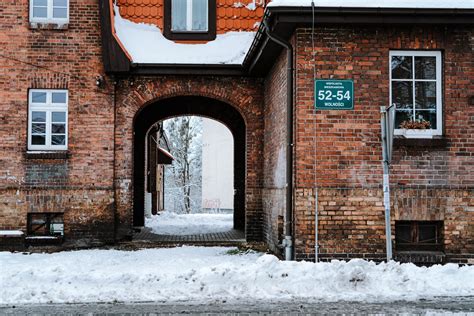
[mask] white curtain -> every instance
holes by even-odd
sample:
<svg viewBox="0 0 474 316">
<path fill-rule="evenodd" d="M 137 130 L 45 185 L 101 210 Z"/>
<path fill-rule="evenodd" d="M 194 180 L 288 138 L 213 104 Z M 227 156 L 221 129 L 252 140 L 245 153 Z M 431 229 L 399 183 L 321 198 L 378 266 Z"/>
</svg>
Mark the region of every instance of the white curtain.
<svg viewBox="0 0 474 316">
<path fill-rule="evenodd" d="M 187 0 L 172 0 L 171 10 L 172 14 L 172 21 L 171 19 L 172 24 L 171 29 L 174 31 L 185 31 L 187 30 L 186 26 L 187 14 Z"/>
<path fill-rule="evenodd" d="M 193 6 L 192 15 L 192 30 L 195 31 L 207 31 L 208 29 L 208 0 L 192 0 L 192 8 Z"/>
</svg>

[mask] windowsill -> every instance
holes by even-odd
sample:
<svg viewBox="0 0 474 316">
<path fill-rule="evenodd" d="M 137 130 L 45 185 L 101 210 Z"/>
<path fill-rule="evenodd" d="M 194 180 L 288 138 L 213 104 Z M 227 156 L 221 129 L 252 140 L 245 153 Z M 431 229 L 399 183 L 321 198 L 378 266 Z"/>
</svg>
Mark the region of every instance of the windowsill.
<svg viewBox="0 0 474 316">
<path fill-rule="evenodd" d="M 186 34 L 190 35 L 197 34 L 208 34 L 209 32 L 208 30 L 202 31 L 187 31 L 175 30 L 171 30 L 171 33 L 174 34 Z"/>
<path fill-rule="evenodd" d="M 25 238 L 25 242 L 26 242 L 28 246 L 44 246 L 55 245 L 59 245 L 64 241 L 64 237 L 62 236 L 26 236 Z"/>
<path fill-rule="evenodd" d="M 441 136 L 433 136 L 433 138 L 406 138 L 401 135 L 397 135 L 394 137 L 393 144 L 394 147 L 411 147 L 434 148 L 446 148 L 448 145 L 448 139 Z"/>
<path fill-rule="evenodd" d="M 65 150 L 66 151 L 27 151 L 25 154 L 25 158 L 28 159 L 66 159 L 70 158 L 70 154 L 69 151 Z"/>
<path fill-rule="evenodd" d="M 30 29 L 49 30 L 67 30 L 69 24 L 67 23 L 58 22 L 54 22 L 50 21 L 52 22 L 29 22 L 29 27 Z"/>
<path fill-rule="evenodd" d="M 216 39 L 216 33 L 212 31 L 204 32 L 196 32 L 188 31 L 190 32 L 184 31 L 185 32 L 179 31 L 168 31 L 167 33 L 166 29 L 164 34 L 167 39 L 175 41 L 212 41 Z"/>
</svg>

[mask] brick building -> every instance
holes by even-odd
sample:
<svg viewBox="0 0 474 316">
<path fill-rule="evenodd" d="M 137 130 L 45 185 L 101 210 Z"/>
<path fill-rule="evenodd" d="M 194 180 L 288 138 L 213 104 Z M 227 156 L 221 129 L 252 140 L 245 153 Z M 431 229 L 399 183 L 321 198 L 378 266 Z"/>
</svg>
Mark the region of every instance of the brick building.
<svg viewBox="0 0 474 316">
<path fill-rule="evenodd" d="M 376 1 L 370 6 L 345 5 L 345 1 L 318 1 L 315 7 L 303 0 L 252 1 L 203 0 L 197 1 L 159 0 L 107 0 L 9 1 L 0 8 L 1 87 L 0 230 L 21 230 L 30 236 L 38 233 L 32 224 L 43 221 L 51 224 L 41 234 L 60 236 L 63 243 L 92 245 L 130 238 L 133 226 L 143 226 L 145 182 L 145 140 L 148 130 L 158 121 L 178 115 L 201 115 L 223 122 L 234 135 L 234 227 L 245 232 L 247 241 L 264 241 L 274 251 L 296 259 L 315 259 L 315 238 L 319 239 L 319 259 L 364 257 L 378 260 L 385 258 L 385 229 L 382 184 L 380 106 L 397 105 L 391 174 L 391 224 L 395 255 L 400 259 L 468 262 L 474 253 L 474 6 L 456 1 L 431 7 L 411 4 L 387 7 Z M 315 109 L 315 80 L 350 80 L 354 93 L 341 96 L 354 105 L 346 109 Z M 285 252 L 280 246 L 286 237 Z"/>
</svg>

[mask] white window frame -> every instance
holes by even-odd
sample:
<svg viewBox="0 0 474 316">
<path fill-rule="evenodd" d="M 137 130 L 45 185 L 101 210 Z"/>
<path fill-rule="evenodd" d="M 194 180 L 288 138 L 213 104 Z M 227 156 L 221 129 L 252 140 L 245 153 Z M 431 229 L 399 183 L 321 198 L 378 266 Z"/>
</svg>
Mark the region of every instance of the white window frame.
<svg viewBox="0 0 474 316">
<path fill-rule="evenodd" d="M 60 89 L 30 89 L 28 95 L 28 150 L 33 151 L 56 151 L 60 150 L 62 151 L 67 150 L 68 146 L 68 90 Z M 32 145 L 32 112 L 37 111 L 46 112 L 46 130 L 45 134 L 46 140 L 45 145 Z M 51 142 L 52 134 L 51 130 L 52 120 L 52 112 L 65 112 L 65 145 L 52 145 Z M 61 92 L 66 94 L 66 103 L 52 103 L 52 92 Z M 32 96 L 33 92 L 42 92 L 46 93 L 46 103 L 33 103 Z"/>
<path fill-rule="evenodd" d="M 412 81 L 413 85 L 412 94 L 413 102 L 415 105 L 415 82 L 436 82 L 436 122 L 437 128 L 424 130 L 414 129 L 395 129 L 393 134 L 408 136 L 416 138 L 429 138 L 429 137 L 442 135 L 443 127 L 443 117 L 442 113 L 443 109 L 442 99 L 442 56 L 441 51 L 419 51 L 411 50 L 407 51 L 401 50 L 392 50 L 389 54 L 389 75 L 390 79 L 389 86 L 389 99 L 392 104 L 392 81 Z M 436 79 L 415 79 L 415 67 L 414 58 L 415 56 L 430 57 L 436 57 Z M 413 79 L 392 79 L 392 73 L 391 62 L 393 56 L 408 56 L 413 58 L 412 67 Z"/>
<path fill-rule="evenodd" d="M 171 17 L 171 31 L 174 32 L 190 32 L 201 33 L 205 33 L 209 31 L 209 1 L 206 1 L 207 5 L 206 16 L 206 21 L 207 21 L 205 30 L 194 30 L 192 29 L 193 17 L 193 0 L 186 0 L 186 30 L 179 30 L 173 29 L 173 22 Z M 171 13 L 173 9 L 172 4 L 172 0 L 171 2 Z"/>
<path fill-rule="evenodd" d="M 65 24 L 69 23 L 69 14 L 70 0 L 66 0 L 67 2 L 67 17 L 65 18 L 53 18 L 53 0 L 47 0 L 47 16 L 46 18 L 34 17 L 33 14 L 33 1 L 35 0 L 29 0 L 29 18 L 31 23 L 48 23 L 61 24 Z"/>
</svg>

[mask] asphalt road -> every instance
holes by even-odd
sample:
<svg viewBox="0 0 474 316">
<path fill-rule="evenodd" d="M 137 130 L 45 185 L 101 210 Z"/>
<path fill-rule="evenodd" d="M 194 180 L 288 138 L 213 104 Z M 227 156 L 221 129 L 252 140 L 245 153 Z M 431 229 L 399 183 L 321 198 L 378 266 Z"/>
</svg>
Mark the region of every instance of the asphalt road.
<svg viewBox="0 0 474 316">
<path fill-rule="evenodd" d="M 296 302 L 254 302 L 250 303 L 240 302 L 227 303 L 222 301 L 209 304 L 172 304 L 147 302 L 135 303 L 109 303 L 87 304 L 53 304 L 18 306 L 1 306 L 0 315 L 158 315 L 278 315 L 349 314 L 358 314 L 362 315 L 373 314 L 382 315 L 386 314 L 425 315 L 474 315 L 474 297 L 467 298 L 424 300 L 413 302 L 402 301 L 386 303 L 334 302 L 316 302 L 312 303 Z"/>
</svg>

